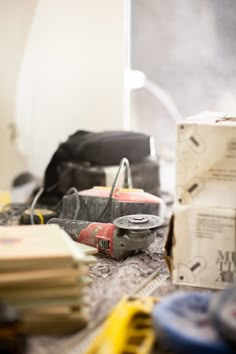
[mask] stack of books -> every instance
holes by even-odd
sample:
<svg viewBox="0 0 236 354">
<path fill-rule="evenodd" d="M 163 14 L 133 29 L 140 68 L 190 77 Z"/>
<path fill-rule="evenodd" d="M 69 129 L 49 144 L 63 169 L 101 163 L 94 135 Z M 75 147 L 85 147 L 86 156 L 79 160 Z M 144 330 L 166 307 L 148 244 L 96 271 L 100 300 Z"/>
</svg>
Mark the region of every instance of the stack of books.
<svg viewBox="0 0 236 354">
<path fill-rule="evenodd" d="M 61 229 L 56 225 L 17 226 L 0 227 L 0 299 L 15 307 L 21 317 L 23 330 L 27 333 L 34 334 L 53 334 L 57 335 L 73 333 L 85 325 L 87 321 L 86 304 L 86 295 L 87 287 L 90 281 L 88 273 L 88 265 L 95 261 L 94 257 L 79 249 L 77 243 L 71 240 L 69 236 Z"/>
</svg>

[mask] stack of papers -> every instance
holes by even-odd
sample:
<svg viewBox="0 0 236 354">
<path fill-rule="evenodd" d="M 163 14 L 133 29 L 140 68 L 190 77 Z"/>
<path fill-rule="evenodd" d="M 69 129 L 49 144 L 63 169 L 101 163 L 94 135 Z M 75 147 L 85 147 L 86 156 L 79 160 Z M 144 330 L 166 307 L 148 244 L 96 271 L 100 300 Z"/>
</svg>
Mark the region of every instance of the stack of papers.
<svg viewBox="0 0 236 354">
<path fill-rule="evenodd" d="M 90 279 L 88 275 L 88 264 L 94 261 L 94 257 L 86 255 L 90 252 L 80 250 L 77 243 L 71 240 L 69 236 L 61 229 L 56 225 L 17 226 L 0 227 L 0 298 L 15 307 L 18 311 L 22 319 L 23 328 L 27 333 L 42 334 L 55 334 L 55 335 L 72 333 L 85 325 L 87 320 L 86 305 L 86 292 Z"/>
</svg>

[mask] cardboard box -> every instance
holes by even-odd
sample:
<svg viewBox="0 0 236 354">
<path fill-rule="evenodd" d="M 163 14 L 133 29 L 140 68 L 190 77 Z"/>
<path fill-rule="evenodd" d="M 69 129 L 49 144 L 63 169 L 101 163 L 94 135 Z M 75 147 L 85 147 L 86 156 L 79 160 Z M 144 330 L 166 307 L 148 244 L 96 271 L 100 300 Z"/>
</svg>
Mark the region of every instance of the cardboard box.
<svg viewBox="0 0 236 354">
<path fill-rule="evenodd" d="M 218 289 L 222 289 L 231 284 L 236 280 L 236 209 L 213 208 L 196 206 L 184 206 L 176 205 L 173 214 L 165 247 L 165 253 L 168 264 L 172 274 L 173 283 L 178 284 L 208 288 Z"/>
<path fill-rule="evenodd" d="M 236 118 L 216 113 L 211 113 L 207 112 L 187 119 L 177 124 L 176 164 L 176 202 L 182 205 L 200 205 L 232 208 L 236 208 L 236 200 L 235 196 L 236 192 Z"/>
</svg>

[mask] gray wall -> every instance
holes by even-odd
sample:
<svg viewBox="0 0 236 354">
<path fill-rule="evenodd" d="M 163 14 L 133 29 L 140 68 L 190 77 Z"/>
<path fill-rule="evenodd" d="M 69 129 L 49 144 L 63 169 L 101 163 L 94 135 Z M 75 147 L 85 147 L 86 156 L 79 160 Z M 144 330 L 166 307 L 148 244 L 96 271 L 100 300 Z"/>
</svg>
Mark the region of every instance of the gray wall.
<svg viewBox="0 0 236 354">
<path fill-rule="evenodd" d="M 204 110 L 236 112 L 236 18 L 236 1 L 230 0 L 132 0 L 131 64 L 133 69 L 138 69 L 144 72 L 148 78 L 168 91 L 183 116 L 193 115 Z M 132 92 L 131 103 L 131 125 L 135 128 L 153 134 L 160 143 L 174 144 L 175 125 L 166 111 L 158 100 L 145 89 L 140 89 Z"/>
</svg>

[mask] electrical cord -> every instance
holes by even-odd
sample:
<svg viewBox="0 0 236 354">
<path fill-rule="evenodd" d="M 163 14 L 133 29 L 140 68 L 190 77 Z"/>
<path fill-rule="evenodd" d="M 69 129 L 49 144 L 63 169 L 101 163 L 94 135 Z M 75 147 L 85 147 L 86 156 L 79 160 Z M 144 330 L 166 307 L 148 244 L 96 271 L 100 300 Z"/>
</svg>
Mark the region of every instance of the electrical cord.
<svg viewBox="0 0 236 354">
<path fill-rule="evenodd" d="M 76 220 L 77 218 L 80 207 L 80 202 L 78 190 L 74 187 L 71 187 L 66 193 L 66 195 L 73 194 L 75 195 L 76 199 L 76 205 L 75 214 L 73 218 L 73 220 Z"/>
<path fill-rule="evenodd" d="M 118 179 L 122 169 L 125 168 L 123 186 L 125 188 L 132 188 L 132 180 L 129 162 L 127 158 L 122 158 L 118 170 L 111 188 L 107 203 L 104 208 L 102 212 L 97 219 L 98 222 L 106 212 L 111 202 L 113 193 Z M 79 212 L 80 206 L 80 202 L 78 190 L 74 187 L 70 187 L 72 188 L 69 188 L 65 195 L 72 194 L 76 195 L 76 206 L 75 213 L 73 219 L 76 220 Z M 37 202 L 40 197 L 45 190 L 44 190 L 43 186 L 38 192 L 35 197 L 31 205 L 30 212 L 30 220 L 32 225 L 34 225 L 34 209 Z M 55 184 L 48 188 L 47 187 L 47 191 L 52 191 L 56 186 L 56 184 Z M 60 206 L 61 202 L 60 200 L 59 205 L 57 205 L 57 209 Z"/>
<path fill-rule="evenodd" d="M 107 211 L 110 205 L 112 200 L 112 196 L 114 192 L 115 187 L 121 171 L 123 167 L 126 167 L 123 186 L 125 188 L 131 188 L 132 186 L 132 181 L 130 169 L 129 162 L 127 158 L 123 158 L 120 163 L 118 171 L 116 175 L 113 183 L 111 189 L 108 199 L 108 200 L 103 210 L 99 216 L 96 220 L 96 221 L 100 221 Z M 165 202 L 162 198 L 159 197 L 160 201 L 160 209 L 159 216 L 164 219 L 167 211 L 167 206 Z"/>
<path fill-rule="evenodd" d="M 107 202 L 104 208 L 100 214 L 95 221 L 100 221 L 107 211 L 110 206 L 115 188 L 122 169 L 125 168 L 124 175 L 123 188 L 132 188 L 132 179 L 130 167 L 129 162 L 127 158 L 122 158 L 117 172 L 112 185 L 111 190 L 109 194 Z M 76 204 L 75 213 L 73 219 L 76 220 L 79 212 L 80 206 L 79 192 L 76 187 L 72 187 L 67 190 L 65 195 L 74 194 L 76 198 Z M 30 207 L 30 221 L 33 226 L 34 224 L 34 213 L 35 207 L 40 197 L 45 190 L 42 186 L 38 192 L 35 196 L 32 203 Z M 166 213 L 166 205 L 164 201 L 160 197 L 160 217 L 164 217 Z M 0 214 L 0 224 L 4 224 L 6 220 L 12 217 L 13 213 L 11 211 L 10 215 L 6 216 L 6 214 Z M 28 207 L 24 204 L 20 204 L 21 208 L 19 212 L 19 204 L 16 213 L 16 215 L 23 211 Z M 62 201 L 60 201 L 56 207 L 57 210 L 60 206 Z M 53 185 L 46 190 L 55 188 L 56 184 Z M 14 208 L 14 204 L 12 204 L 12 209 Z"/>
<path fill-rule="evenodd" d="M 38 192 L 35 196 L 30 207 L 30 221 L 33 226 L 34 224 L 34 212 L 35 206 L 37 203 L 41 195 L 45 192 L 52 192 L 57 186 L 60 181 L 57 182 L 46 189 L 45 189 L 42 187 L 40 188 Z M 79 198 L 78 191 L 75 187 L 71 187 L 66 193 L 67 196 L 67 194 L 71 194 L 71 192 L 73 192 L 77 195 L 76 202 L 76 209 L 74 217 L 74 219 L 76 219 L 79 211 L 80 203 Z M 65 172 L 64 172 L 60 178 L 61 181 L 69 172 L 67 171 Z M 61 199 L 57 205 L 56 204 L 55 210 L 57 210 L 60 206 L 62 202 Z"/>
<path fill-rule="evenodd" d="M 34 212 L 35 206 L 38 200 L 44 191 L 44 189 L 45 188 L 41 187 L 38 192 L 35 196 L 31 205 L 30 210 L 30 221 L 32 225 L 36 224 L 34 222 Z"/>
<path fill-rule="evenodd" d="M 130 168 L 129 161 L 127 158 L 123 158 L 120 163 L 122 163 L 123 160 L 123 165 L 125 168 L 124 177 L 123 188 L 131 188 L 133 187 L 132 180 L 131 172 Z"/>
<path fill-rule="evenodd" d="M 34 198 L 30 208 L 30 219 L 31 225 L 34 225 L 34 210 L 38 200 L 44 191 L 44 189 L 42 186 Z M 71 194 L 75 194 L 76 198 L 76 205 L 75 214 L 73 219 L 75 220 L 77 217 L 79 211 L 80 205 L 80 203 L 78 191 L 75 187 L 70 187 L 66 193 L 66 195 Z"/>
<path fill-rule="evenodd" d="M 50 192 L 55 189 L 58 183 L 56 183 L 51 186 L 45 190 L 42 186 L 39 190 L 32 201 L 31 205 L 24 203 L 11 203 L 4 206 L 2 212 L 0 212 L 0 225 L 4 225 L 8 224 L 9 220 L 20 217 L 25 210 L 29 208 L 30 210 L 30 221 L 31 225 L 35 225 L 34 218 L 34 213 L 35 207 L 40 197 L 45 191 Z M 120 163 L 119 168 L 114 180 L 109 196 L 108 201 L 104 209 L 101 214 L 98 218 L 98 221 L 104 215 L 108 208 L 110 204 L 115 187 L 120 174 L 121 170 L 125 167 L 123 186 L 125 188 L 132 188 L 132 181 L 130 167 L 129 162 L 127 158 L 123 158 Z M 76 220 L 79 212 L 80 206 L 80 202 L 78 190 L 74 186 L 68 189 L 65 195 L 72 194 L 76 195 L 76 205 L 74 217 L 73 219 Z M 62 201 L 60 200 L 55 209 L 57 210 L 61 205 Z M 67 172 L 60 177 L 63 178 L 66 176 Z"/>
<path fill-rule="evenodd" d="M 132 184 L 132 180 L 131 175 L 129 162 L 127 158 L 122 158 L 116 175 L 113 182 L 110 193 L 108 199 L 108 200 L 103 210 L 99 216 L 97 217 L 96 221 L 100 221 L 101 219 L 105 214 L 110 206 L 110 205 L 116 184 L 122 169 L 123 168 L 125 167 L 126 168 L 124 176 L 124 182 L 123 187 L 126 188 L 130 188 Z"/>
</svg>

